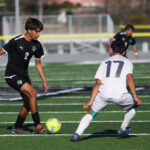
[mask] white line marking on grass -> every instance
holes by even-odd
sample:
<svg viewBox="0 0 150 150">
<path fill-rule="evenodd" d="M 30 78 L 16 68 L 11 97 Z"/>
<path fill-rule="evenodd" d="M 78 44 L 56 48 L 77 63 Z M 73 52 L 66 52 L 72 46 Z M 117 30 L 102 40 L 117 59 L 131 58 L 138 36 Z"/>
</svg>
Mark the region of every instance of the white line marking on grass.
<svg viewBox="0 0 150 150">
<path fill-rule="evenodd" d="M 74 134 L 3 134 L 1 135 L 0 136 L 1 137 L 21 137 L 36 136 L 71 136 Z M 84 134 L 81 136 L 118 136 L 118 134 Z M 150 133 L 133 133 L 131 134 L 128 135 L 139 136 L 150 136 Z"/>
<path fill-rule="evenodd" d="M 57 92 L 51 92 L 46 94 L 42 93 L 41 94 L 37 94 L 37 96 L 41 96 L 46 95 L 47 96 L 56 95 L 64 93 L 67 93 L 80 90 L 85 89 L 83 88 L 75 88 L 71 89 L 61 90 Z"/>
<path fill-rule="evenodd" d="M 82 113 L 80 114 L 84 113 L 84 114 L 88 112 L 86 111 L 44 111 L 46 112 L 42 111 L 44 112 L 38 112 L 41 114 L 79 114 Z M 102 111 L 99 113 L 124 113 L 127 111 Z M 18 112 L 0 112 L 0 114 L 18 114 Z M 149 113 L 150 111 L 150 110 L 145 110 L 141 111 L 138 111 L 138 113 Z"/>
<path fill-rule="evenodd" d="M 89 96 L 61 96 L 63 97 L 59 96 L 53 96 L 50 98 L 57 99 L 72 99 L 70 98 L 77 99 L 81 99 L 83 98 L 86 99 L 84 98 L 88 99 L 91 97 Z M 16 101 L 21 99 L 21 97 L 17 97 L 19 98 L 12 98 L 8 101 Z M 142 95 L 138 97 L 144 98 L 142 97 L 149 98 L 150 98 L 150 95 Z M 0 101 L 6 101 L 9 99 L 0 98 Z M 56 93 L 53 94 L 56 95 Z M 43 95 L 44 95 L 44 94 L 43 93 Z"/>
<path fill-rule="evenodd" d="M 69 102 L 71 103 L 38 103 L 38 106 L 79 106 L 85 104 L 83 103 L 73 103 Z M 22 106 L 22 104 L 0 104 L 0 106 Z M 146 103 L 141 103 L 144 105 L 150 105 L 150 102 L 144 102 Z M 112 103 L 111 103 L 108 105 L 116 105 Z"/>
<path fill-rule="evenodd" d="M 110 120 L 112 121 L 108 120 L 97 121 L 99 120 L 95 121 L 90 121 L 93 123 L 119 123 L 123 121 L 121 120 Z M 132 123 L 149 123 L 150 121 L 150 120 L 133 120 Z M 61 121 L 61 123 L 65 124 L 74 123 L 80 123 L 80 121 Z M 0 122 L 0 124 L 13 124 L 16 122 Z M 25 122 L 25 124 L 32 124 L 34 123 L 30 121 L 26 121 L 28 122 Z M 41 121 L 42 124 L 46 123 L 46 121 Z"/>
<path fill-rule="evenodd" d="M 76 81 L 72 83 L 76 84 L 92 84 L 96 82 L 94 81 Z"/>
<path fill-rule="evenodd" d="M 50 92 L 46 94 L 42 93 L 37 94 L 37 97 L 42 96 L 54 96 L 60 94 L 69 93 L 74 91 L 78 91 L 83 89 L 85 88 L 72 88 L 70 89 L 62 90 L 55 92 Z M 8 98 L 10 99 L 6 98 L 0 98 L 1 101 L 9 101 L 7 100 L 11 101 L 14 101 L 22 99 L 20 98 L 22 97 L 18 97 L 16 98 Z"/>
<path fill-rule="evenodd" d="M 141 95 L 138 97 L 142 97 L 140 98 L 145 97 L 147 98 L 150 97 L 150 95 Z"/>
<path fill-rule="evenodd" d="M 134 77 L 134 79 L 150 79 L 150 76 L 142 76 L 144 77 L 140 76 L 142 77 Z"/>
<path fill-rule="evenodd" d="M 38 106 L 67 106 L 78 105 L 82 105 L 85 103 L 38 103 Z M 22 104 L 0 104 L 0 106 L 22 106 Z"/>
<path fill-rule="evenodd" d="M 68 79 L 70 78 L 63 78 L 65 79 L 61 78 L 63 79 L 47 79 L 47 81 L 81 81 L 94 80 L 93 78 L 80 78 L 76 79 L 72 78 Z M 41 80 L 35 79 L 37 80 L 33 80 L 31 81 L 36 82 L 40 81 L 41 83 Z"/>
</svg>

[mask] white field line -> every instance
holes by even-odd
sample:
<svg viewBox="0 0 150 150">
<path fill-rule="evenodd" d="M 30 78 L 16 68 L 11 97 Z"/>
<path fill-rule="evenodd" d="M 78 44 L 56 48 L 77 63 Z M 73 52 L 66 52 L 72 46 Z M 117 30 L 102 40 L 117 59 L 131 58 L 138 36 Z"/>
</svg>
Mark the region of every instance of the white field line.
<svg viewBox="0 0 150 150">
<path fill-rule="evenodd" d="M 76 81 L 72 83 L 76 84 L 91 84 L 96 82 L 94 81 Z"/>
<path fill-rule="evenodd" d="M 0 135 L 0 137 L 23 137 L 38 136 L 70 136 L 70 137 L 74 134 L 4 134 Z M 118 136 L 118 134 L 84 134 L 81 136 Z M 150 136 L 150 133 L 133 133 L 131 134 L 128 135 L 135 136 Z"/>
<path fill-rule="evenodd" d="M 123 121 L 121 120 L 110 120 L 112 121 L 108 120 L 110 121 L 106 120 L 101 120 L 103 121 L 91 121 L 91 123 L 120 123 Z M 132 123 L 149 123 L 150 121 L 150 120 L 133 120 Z M 75 123 L 80 123 L 80 121 L 61 121 L 62 124 L 67 124 L 72 123 L 70 124 Z M 0 124 L 13 124 L 16 122 L 0 122 Z M 32 124 L 34 123 L 30 121 L 26 121 L 28 122 L 25 122 L 25 124 Z M 46 121 L 41 121 L 42 124 L 46 123 Z"/>
<path fill-rule="evenodd" d="M 42 114 L 84 114 L 88 112 L 86 111 L 43 111 L 38 113 Z M 127 111 L 102 111 L 99 113 L 124 113 Z M 18 112 L 0 112 L 0 115 L 11 114 L 18 114 Z M 138 111 L 138 113 L 150 113 L 150 110 L 144 110 L 142 111 Z"/>
<path fill-rule="evenodd" d="M 83 103 L 38 103 L 38 106 L 79 106 L 85 104 Z M 0 106 L 21 106 L 24 104 L 0 104 Z M 146 103 L 141 103 L 144 105 L 150 105 L 150 102 L 144 102 Z M 116 105 L 111 103 L 110 103 L 109 105 Z"/>
<path fill-rule="evenodd" d="M 77 79 L 71 78 L 60 78 L 58 79 L 54 78 L 56 79 L 48 78 L 47 77 L 47 81 L 84 81 L 91 80 L 95 81 L 95 79 L 93 78 L 75 78 Z M 150 76 L 142 76 L 140 77 L 134 77 L 134 79 L 150 79 Z M 35 79 L 31 80 L 35 82 L 38 81 L 42 81 L 39 79 L 37 79 L 33 80 Z M 69 76 L 71 75 L 69 74 L 68 74 Z M 66 75 L 67 75 L 67 74 L 66 73 Z"/>
<path fill-rule="evenodd" d="M 38 103 L 38 106 L 71 106 L 78 105 L 82 105 L 85 103 Z M 24 104 L 0 104 L 0 106 L 21 106 Z"/>
<path fill-rule="evenodd" d="M 83 89 L 85 88 L 73 88 L 71 89 L 62 90 L 55 92 L 50 92 L 46 94 L 42 93 L 39 93 L 38 92 L 37 97 L 42 96 L 54 96 L 59 94 L 68 93 L 75 91 L 78 91 Z M 10 98 L 9 101 L 15 101 L 13 100 L 17 101 L 15 100 L 20 100 L 21 98 L 22 97 L 19 97 L 15 98 Z M 1 101 L 4 101 L 9 99 L 0 98 Z"/>
<path fill-rule="evenodd" d="M 60 97 L 58 96 L 54 96 L 53 98 L 53 96 L 50 98 L 57 99 L 71 99 L 69 98 L 78 99 L 87 98 L 88 99 L 91 97 L 89 96 L 64 96 Z M 138 97 L 145 98 L 150 98 L 150 95 L 142 95 Z M 12 102 L 14 100 L 20 100 L 20 97 L 16 98 L 11 98 Z M 4 99 L 0 99 L 2 101 L 7 101 Z M 56 93 L 52 93 L 52 95 L 56 95 Z M 42 95 L 44 95 L 43 93 Z"/>
<path fill-rule="evenodd" d="M 52 97 L 50 98 L 59 99 L 68 99 L 72 98 L 77 99 L 86 98 L 90 98 L 90 96 L 60 96 L 62 97 L 58 96 L 54 96 L 56 97 Z M 141 95 L 138 97 L 140 97 L 143 98 L 141 97 L 150 98 L 150 95 Z"/>
<path fill-rule="evenodd" d="M 60 79 L 61 78 L 57 79 L 47 79 L 47 81 L 84 81 L 91 80 L 95 81 L 95 79 L 91 78 L 78 78 L 76 79 L 72 78 L 68 79 L 70 78 L 66 78 L 62 79 L 64 78 Z M 40 79 L 36 79 L 35 81 L 34 79 L 32 80 L 33 82 L 40 81 L 42 81 Z"/>
<path fill-rule="evenodd" d="M 60 91 L 48 93 L 46 94 L 40 93 L 42 94 L 37 94 L 37 96 L 41 96 L 45 95 L 48 96 L 60 94 L 65 93 L 67 93 L 80 90 L 85 89 L 83 88 L 75 88 L 71 89 L 61 90 Z"/>
<path fill-rule="evenodd" d="M 90 98 L 90 96 L 60 96 L 62 97 L 58 96 L 53 97 L 51 98 L 60 99 L 68 99 L 72 98 L 76 99 L 85 98 Z M 149 97 L 150 99 L 150 95 L 141 95 L 138 97 L 147 97 L 145 98 Z"/>
</svg>

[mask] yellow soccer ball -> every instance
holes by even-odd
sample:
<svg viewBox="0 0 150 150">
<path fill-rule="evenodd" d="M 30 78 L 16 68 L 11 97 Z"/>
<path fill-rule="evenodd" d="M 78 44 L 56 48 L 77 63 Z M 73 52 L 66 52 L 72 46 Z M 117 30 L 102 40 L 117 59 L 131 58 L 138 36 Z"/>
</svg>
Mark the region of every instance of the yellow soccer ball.
<svg viewBox="0 0 150 150">
<path fill-rule="evenodd" d="M 51 118 L 49 119 L 48 119 L 46 123 L 46 127 L 48 131 L 49 132 L 53 134 L 58 133 L 61 128 L 61 122 L 56 118 Z"/>
</svg>

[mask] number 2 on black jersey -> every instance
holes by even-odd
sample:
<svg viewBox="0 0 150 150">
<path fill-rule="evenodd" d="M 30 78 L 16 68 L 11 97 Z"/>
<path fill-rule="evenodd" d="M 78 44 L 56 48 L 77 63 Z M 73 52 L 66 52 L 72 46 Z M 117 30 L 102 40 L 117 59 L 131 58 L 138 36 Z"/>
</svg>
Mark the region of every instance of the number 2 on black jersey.
<svg viewBox="0 0 150 150">
<path fill-rule="evenodd" d="M 25 55 L 24 59 L 27 60 L 29 55 L 29 52 L 26 52 Z"/>
<path fill-rule="evenodd" d="M 120 76 L 124 63 L 123 61 L 108 61 L 104 63 L 108 64 L 107 65 L 106 73 L 106 77 L 109 77 L 110 75 L 111 67 L 112 63 L 118 63 L 118 67 L 116 71 L 115 77 L 120 77 Z"/>
</svg>

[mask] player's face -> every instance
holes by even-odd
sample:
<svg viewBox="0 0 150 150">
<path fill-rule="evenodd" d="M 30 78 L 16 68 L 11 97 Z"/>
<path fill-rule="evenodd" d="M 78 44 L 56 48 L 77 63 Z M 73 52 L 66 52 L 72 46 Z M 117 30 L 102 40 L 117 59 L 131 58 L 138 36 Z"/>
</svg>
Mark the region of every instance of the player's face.
<svg viewBox="0 0 150 150">
<path fill-rule="evenodd" d="M 126 30 L 126 32 L 127 36 L 131 36 L 133 32 L 133 30 L 131 29 L 130 29 Z"/>
<path fill-rule="evenodd" d="M 31 39 L 33 40 L 37 40 L 39 38 L 41 30 L 40 32 L 40 29 L 35 29 L 37 30 L 28 30 L 28 32 L 30 36 Z"/>
</svg>

